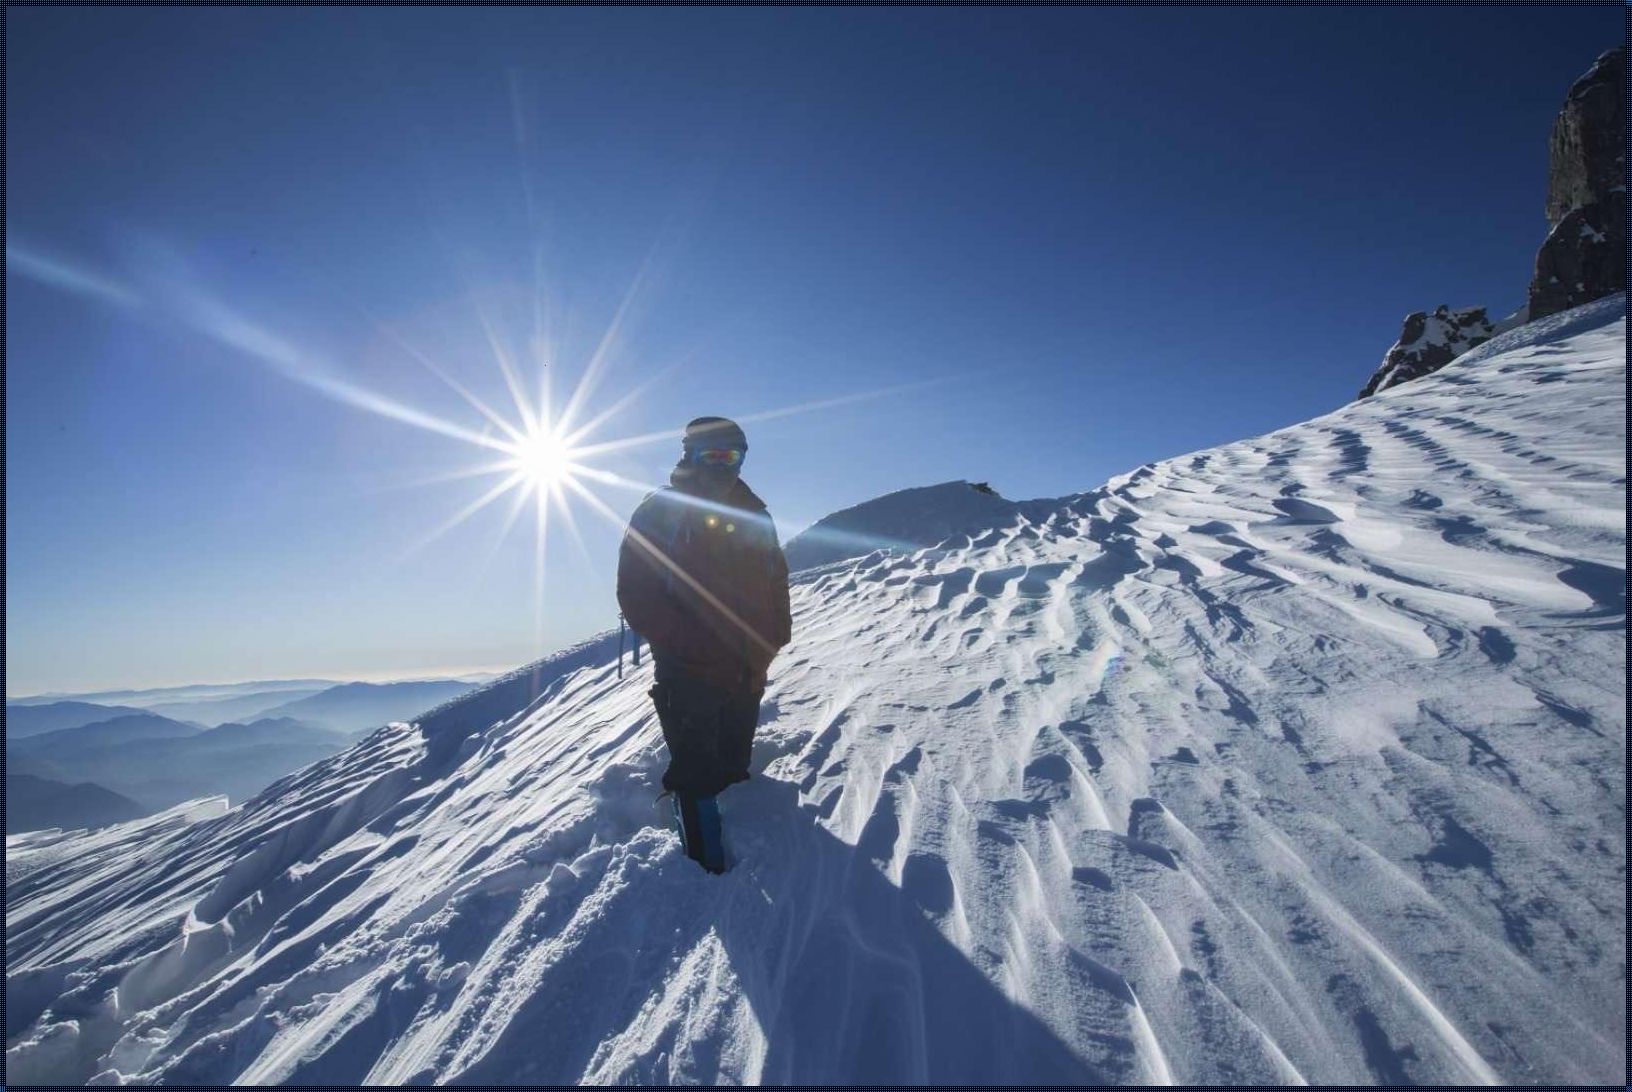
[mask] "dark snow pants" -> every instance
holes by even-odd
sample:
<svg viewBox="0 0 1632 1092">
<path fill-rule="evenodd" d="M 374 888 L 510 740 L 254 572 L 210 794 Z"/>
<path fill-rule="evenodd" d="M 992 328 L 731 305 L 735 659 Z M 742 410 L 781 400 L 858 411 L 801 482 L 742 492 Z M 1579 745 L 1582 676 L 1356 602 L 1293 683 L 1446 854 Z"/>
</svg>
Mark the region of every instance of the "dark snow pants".
<svg viewBox="0 0 1632 1092">
<path fill-rule="evenodd" d="M 664 789 L 696 797 L 713 796 L 731 784 L 748 779 L 753 735 L 757 725 L 763 690 L 729 691 L 682 676 L 660 678 L 649 693 L 653 698 L 671 760 L 661 780 Z"/>
</svg>

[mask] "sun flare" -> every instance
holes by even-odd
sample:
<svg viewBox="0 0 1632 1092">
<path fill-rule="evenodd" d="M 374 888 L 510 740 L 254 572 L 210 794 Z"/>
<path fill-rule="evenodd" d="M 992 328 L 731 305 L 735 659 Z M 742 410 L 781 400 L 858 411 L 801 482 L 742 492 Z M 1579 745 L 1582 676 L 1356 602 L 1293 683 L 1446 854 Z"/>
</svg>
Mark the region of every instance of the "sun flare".
<svg viewBox="0 0 1632 1092">
<path fill-rule="evenodd" d="M 558 431 L 547 426 L 539 426 L 510 447 L 513 458 L 512 467 L 525 483 L 542 492 L 551 490 L 562 484 L 571 473 L 574 465 L 572 447 Z"/>
</svg>

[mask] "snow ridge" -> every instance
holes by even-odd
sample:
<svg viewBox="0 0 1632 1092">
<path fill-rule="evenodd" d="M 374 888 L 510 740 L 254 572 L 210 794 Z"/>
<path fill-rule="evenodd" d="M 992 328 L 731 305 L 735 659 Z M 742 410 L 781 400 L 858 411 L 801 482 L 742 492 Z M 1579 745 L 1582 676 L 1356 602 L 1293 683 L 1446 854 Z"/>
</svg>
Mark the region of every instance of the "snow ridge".
<svg viewBox="0 0 1632 1092">
<path fill-rule="evenodd" d="M 855 557 L 878 549 L 904 551 L 935 545 L 955 534 L 982 531 L 994 525 L 1011 521 L 1019 507 L 996 493 L 989 485 L 958 480 L 930 486 L 896 491 L 825 516 L 789 540 L 785 548 L 790 570 L 795 572 Z"/>
<path fill-rule="evenodd" d="M 650 666 L 617 676 L 615 635 L 604 635 L 305 769 L 227 814 L 162 816 L 90 834 L 8 842 L 8 1072 L 16 1083 L 489 1083 L 746 1081 L 808 1083 L 1606 1083 L 1624 1072 L 1625 322 L 1621 296 L 1506 333 L 1432 375 L 1294 428 L 1147 466 L 1076 497 L 1026 503 L 995 525 L 928 548 L 817 567 L 794 578 L 795 639 L 771 673 L 751 780 L 722 796 L 735 868 L 714 878 L 684 859 L 653 803 L 662 750 L 647 696 Z"/>
</svg>

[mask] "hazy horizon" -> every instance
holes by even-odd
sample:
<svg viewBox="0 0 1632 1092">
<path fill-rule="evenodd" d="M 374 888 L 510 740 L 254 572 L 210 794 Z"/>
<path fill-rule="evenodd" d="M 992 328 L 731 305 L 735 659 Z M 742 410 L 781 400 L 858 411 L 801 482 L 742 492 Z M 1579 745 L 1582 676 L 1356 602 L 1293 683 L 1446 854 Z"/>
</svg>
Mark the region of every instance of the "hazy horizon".
<svg viewBox="0 0 1632 1092">
<path fill-rule="evenodd" d="M 405 682 L 458 680 L 464 677 L 503 674 L 521 665 L 509 664 L 377 673 L 369 676 L 339 676 L 336 672 L 328 676 L 305 678 L 262 677 L 227 680 L 193 680 L 185 682 L 163 682 L 150 686 L 133 687 L 121 686 L 68 690 L 18 693 L 7 690 L 6 702 L 32 701 L 43 698 L 65 700 L 210 687 L 233 688 L 265 684 L 293 682 L 314 682 L 331 686 L 355 683 L 383 684 Z"/>
</svg>

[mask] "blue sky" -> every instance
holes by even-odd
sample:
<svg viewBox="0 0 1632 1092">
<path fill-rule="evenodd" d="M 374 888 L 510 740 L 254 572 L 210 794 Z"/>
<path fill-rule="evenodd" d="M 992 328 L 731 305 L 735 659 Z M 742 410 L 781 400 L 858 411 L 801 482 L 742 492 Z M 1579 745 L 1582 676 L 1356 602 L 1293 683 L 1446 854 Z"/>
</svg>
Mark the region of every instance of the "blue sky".
<svg viewBox="0 0 1632 1092">
<path fill-rule="evenodd" d="M 749 423 L 748 477 L 788 536 L 825 513 L 895 489 L 967 477 L 1015 498 L 1072 494 L 1145 462 L 1264 432 L 1337 408 L 1360 387 L 1412 309 L 1486 304 L 1497 317 L 1518 306 L 1543 234 L 1547 133 L 1570 82 L 1623 36 L 1620 6 L 1508 8 L 612 9 L 8 9 L 7 95 L 6 647 L 8 694 L 297 676 L 375 678 L 515 664 L 614 624 L 615 544 L 639 489 L 598 485 L 609 514 L 575 503 L 576 534 L 552 516 L 540 616 L 530 509 L 506 532 L 507 496 L 425 545 L 417 545 L 497 479 L 420 480 L 491 461 L 492 451 L 404 421 L 401 407 L 480 434 L 484 417 L 419 359 L 513 418 L 495 344 L 533 386 L 545 358 L 558 407 L 601 353 L 583 421 L 649 380 L 590 440 L 668 433 L 703 412 L 742 416 L 858 395 L 871 397 Z M 608 453 L 594 464 L 634 482 L 664 481 L 678 442 L 663 440 Z"/>
</svg>

